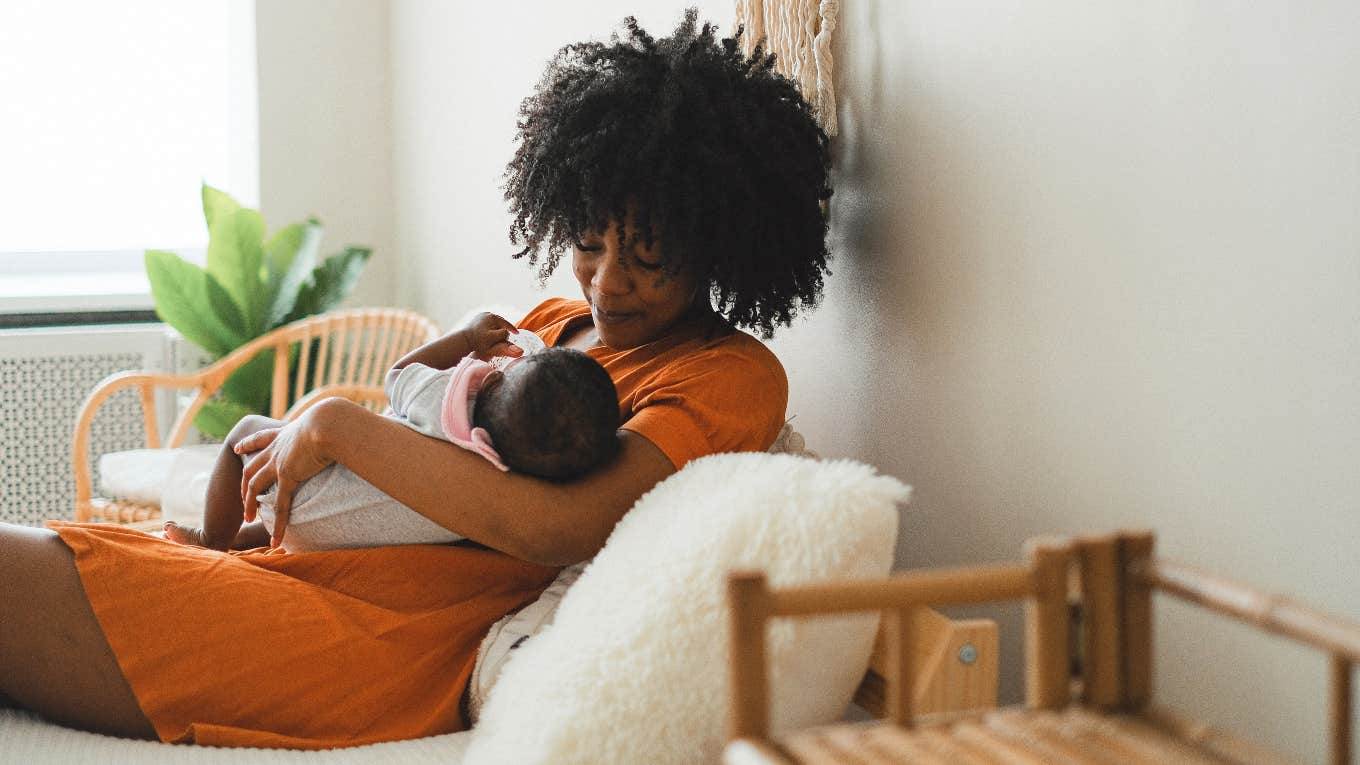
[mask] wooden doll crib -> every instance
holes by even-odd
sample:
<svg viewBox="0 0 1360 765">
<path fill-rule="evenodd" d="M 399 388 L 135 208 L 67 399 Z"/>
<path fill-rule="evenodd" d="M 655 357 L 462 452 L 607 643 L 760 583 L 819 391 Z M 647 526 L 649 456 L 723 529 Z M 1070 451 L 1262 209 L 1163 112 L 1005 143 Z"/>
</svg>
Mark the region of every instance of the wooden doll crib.
<svg viewBox="0 0 1360 765">
<path fill-rule="evenodd" d="M 730 577 L 732 715 L 726 765 L 871 765 L 955 763 L 1272 763 L 1289 761 L 1275 753 L 1150 704 L 1152 593 L 1157 590 L 1323 650 L 1331 656 L 1330 763 L 1351 763 L 1352 667 L 1360 658 L 1360 625 L 1339 620 L 1282 597 L 1268 595 L 1152 556 L 1154 538 L 1148 532 L 1066 540 L 1031 540 L 1026 563 L 904 573 L 886 579 L 779 589 L 769 589 L 761 572 L 734 572 Z M 879 610 L 886 616 L 877 673 L 887 677 L 881 705 L 872 695 L 857 698 L 870 712 L 887 719 L 869 724 L 843 724 L 801 731 L 776 739 L 769 734 L 763 634 L 770 618 Z M 914 625 L 923 607 L 1015 600 L 1026 600 L 1026 701 L 1023 708 L 918 718 L 911 686 Z"/>
</svg>

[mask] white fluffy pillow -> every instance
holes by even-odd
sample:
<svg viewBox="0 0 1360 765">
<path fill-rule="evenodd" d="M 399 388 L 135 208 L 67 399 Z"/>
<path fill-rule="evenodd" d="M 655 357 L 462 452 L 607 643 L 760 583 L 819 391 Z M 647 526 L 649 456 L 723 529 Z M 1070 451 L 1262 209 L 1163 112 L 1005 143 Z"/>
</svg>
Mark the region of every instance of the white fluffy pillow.
<svg viewBox="0 0 1360 765">
<path fill-rule="evenodd" d="M 891 566 L 898 522 L 897 504 L 909 497 L 909 487 L 858 462 L 819 461 L 787 455 L 746 453 L 717 455 L 697 460 L 647 493 L 618 525 L 604 548 L 564 597 L 553 625 L 516 651 L 486 704 L 467 754 L 466 765 L 644 763 L 656 765 L 716 762 L 722 746 L 728 705 L 725 573 L 735 567 L 762 567 L 774 584 L 886 574 Z M 861 617 L 776 622 L 769 631 L 769 653 L 773 692 L 772 718 L 775 729 L 802 727 L 837 719 L 843 712 L 867 664 L 877 618 Z"/>
</svg>

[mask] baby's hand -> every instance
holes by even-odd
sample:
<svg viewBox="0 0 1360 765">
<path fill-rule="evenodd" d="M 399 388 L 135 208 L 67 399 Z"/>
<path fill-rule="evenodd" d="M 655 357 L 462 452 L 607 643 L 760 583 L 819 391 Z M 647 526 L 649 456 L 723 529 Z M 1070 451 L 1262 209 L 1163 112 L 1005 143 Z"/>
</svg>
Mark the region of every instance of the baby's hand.
<svg viewBox="0 0 1360 765">
<path fill-rule="evenodd" d="M 515 326 L 503 317 L 489 312 L 475 314 L 460 330 L 466 339 L 473 354 L 481 360 L 488 360 L 497 356 L 517 357 L 523 355 L 523 350 L 509 341 L 509 336 L 516 331 Z"/>
</svg>

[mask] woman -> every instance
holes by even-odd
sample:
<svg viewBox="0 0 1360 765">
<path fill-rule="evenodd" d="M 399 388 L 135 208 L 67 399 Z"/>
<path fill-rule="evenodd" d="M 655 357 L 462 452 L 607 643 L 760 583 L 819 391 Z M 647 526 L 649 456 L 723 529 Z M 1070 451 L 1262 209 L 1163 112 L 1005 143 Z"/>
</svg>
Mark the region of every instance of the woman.
<svg viewBox="0 0 1360 765">
<path fill-rule="evenodd" d="M 277 484 L 277 513 L 284 517 L 298 483 L 339 461 L 404 504 L 481 545 L 407 547 L 291 554 L 260 549 L 223 555 L 111 526 L 54 525 L 55 531 L 0 526 L 0 702 L 25 707 L 76 727 L 119 735 L 232 746 L 330 747 L 430 735 L 465 727 L 459 706 L 481 637 L 498 617 L 534 599 L 561 566 L 592 557 L 637 498 L 689 460 L 712 452 L 766 449 L 782 422 L 787 385 L 777 360 L 741 326 L 765 336 L 819 299 L 827 258 L 821 205 L 829 195 L 827 141 L 793 83 L 773 73 L 771 56 L 742 57 L 736 40 L 721 40 L 690 11 L 671 37 L 654 40 L 629 19 L 620 40 L 565 47 L 521 110 L 517 151 L 507 170 L 506 197 L 515 213 L 510 237 L 546 279 L 568 248 L 585 301 L 549 300 L 520 322 L 553 344 L 584 350 L 606 366 L 619 391 L 623 424 L 618 458 L 579 481 L 558 484 L 496 470 L 477 456 L 335 398 L 317 406 L 295 422 L 248 439 L 243 495 L 252 497 Z M 476 501 L 448 502 L 445 484 Z"/>
</svg>

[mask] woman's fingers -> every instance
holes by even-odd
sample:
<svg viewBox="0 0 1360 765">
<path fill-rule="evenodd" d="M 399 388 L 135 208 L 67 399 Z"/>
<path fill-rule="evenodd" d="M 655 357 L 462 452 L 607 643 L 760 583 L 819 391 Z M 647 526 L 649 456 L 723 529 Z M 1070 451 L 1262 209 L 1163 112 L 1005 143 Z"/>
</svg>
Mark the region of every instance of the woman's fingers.
<svg viewBox="0 0 1360 765">
<path fill-rule="evenodd" d="M 258 497 L 266 492 L 277 480 L 277 469 L 271 459 L 250 477 L 245 488 L 243 498 L 243 506 L 247 520 L 253 521 L 257 515 L 258 505 Z"/>
<path fill-rule="evenodd" d="M 234 447 L 235 453 L 239 455 L 255 452 L 265 448 L 277 438 L 281 428 L 268 428 L 240 439 Z"/>
<path fill-rule="evenodd" d="M 270 543 L 270 547 L 280 547 L 284 538 L 291 512 L 291 507 L 293 499 L 293 494 L 297 486 L 296 482 L 291 481 L 281 476 L 278 482 L 278 489 L 276 497 L 274 526 Z"/>
</svg>

